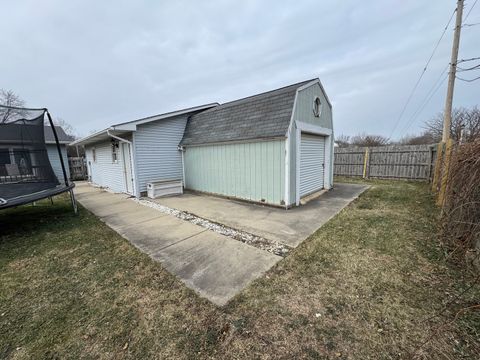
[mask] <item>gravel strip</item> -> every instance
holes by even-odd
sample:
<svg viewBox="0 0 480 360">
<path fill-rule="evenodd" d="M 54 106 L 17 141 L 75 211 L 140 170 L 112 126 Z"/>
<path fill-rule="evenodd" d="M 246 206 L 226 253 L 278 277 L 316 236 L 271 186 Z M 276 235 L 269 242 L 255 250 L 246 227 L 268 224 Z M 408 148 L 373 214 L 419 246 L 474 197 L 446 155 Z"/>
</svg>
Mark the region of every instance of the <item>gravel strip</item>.
<svg viewBox="0 0 480 360">
<path fill-rule="evenodd" d="M 164 206 L 150 200 L 143 198 L 140 199 L 136 198 L 131 198 L 131 200 L 143 205 L 157 210 L 163 213 L 171 215 L 181 219 L 203 227 L 242 242 L 244 243 L 269 252 L 279 256 L 286 257 L 293 248 L 274 241 L 271 241 L 261 237 L 239 230 L 234 229 L 221 224 L 216 223 L 197 216 L 187 212 L 174 209 Z"/>
</svg>

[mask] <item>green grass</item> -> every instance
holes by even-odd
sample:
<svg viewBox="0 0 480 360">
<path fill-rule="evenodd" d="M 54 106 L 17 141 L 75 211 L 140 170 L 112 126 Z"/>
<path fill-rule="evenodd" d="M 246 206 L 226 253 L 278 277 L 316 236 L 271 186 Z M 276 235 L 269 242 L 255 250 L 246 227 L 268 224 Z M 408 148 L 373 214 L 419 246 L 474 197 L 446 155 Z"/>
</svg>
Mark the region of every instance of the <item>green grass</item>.
<svg viewBox="0 0 480 360">
<path fill-rule="evenodd" d="M 27 206 L 0 213 L 0 358 L 25 359 L 83 358 L 128 359 L 151 358 L 234 358 L 389 359 L 410 358 L 441 359 L 474 358 L 480 350 L 480 311 L 460 310 L 479 303 L 480 289 L 476 284 L 456 301 L 452 301 L 472 284 L 472 278 L 446 261 L 435 240 L 437 212 L 426 183 L 371 181 L 371 189 L 308 239 L 287 257 L 222 309 L 197 296 L 161 266 L 140 252 L 82 207 L 79 216 L 73 215 L 66 198 L 58 198 L 53 206 L 44 202 L 35 207 Z"/>
</svg>

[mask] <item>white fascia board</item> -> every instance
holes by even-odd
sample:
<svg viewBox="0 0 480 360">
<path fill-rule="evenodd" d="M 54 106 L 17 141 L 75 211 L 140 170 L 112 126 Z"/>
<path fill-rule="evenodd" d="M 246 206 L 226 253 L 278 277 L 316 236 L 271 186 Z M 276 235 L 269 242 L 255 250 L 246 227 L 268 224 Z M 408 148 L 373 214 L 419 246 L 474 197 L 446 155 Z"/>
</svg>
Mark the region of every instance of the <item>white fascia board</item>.
<svg viewBox="0 0 480 360">
<path fill-rule="evenodd" d="M 87 136 L 80 139 L 74 141 L 70 143 L 71 146 L 80 145 L 94 139 L 96 137 L 98 137 L 102 135 L 106 135 L 107 136 L 106 134 L 108 130 L 114 130 L 110 127 L 99 131 Z"/>
<path fill-rule="evenodd" d="M 321 83 L 320 79 L 316 79 L 298 88 L 297 91 L 300 91 L 305 89 L 313 85 L 318 84 L 320 87 L 322 92 L 326 99 L 328 104 L 329 104 L 330 108 L 332 108 L 332 105 L 326 92 L 324 88 L 322 83 Z"/>
<path fill-rule="evenodd" d="M 212 103 L 190 108 L 180 110 L 158 115 L 144 118 L 132 121 L 116 124 L 112 126 L 117 130 L 125 130 L 134 131 L 136 130 L 136 126 L 151 122 L 173 117 L 190 113 L 194 112 L 208 109 L 219 105 L 219 103 Z"/>
</svg>

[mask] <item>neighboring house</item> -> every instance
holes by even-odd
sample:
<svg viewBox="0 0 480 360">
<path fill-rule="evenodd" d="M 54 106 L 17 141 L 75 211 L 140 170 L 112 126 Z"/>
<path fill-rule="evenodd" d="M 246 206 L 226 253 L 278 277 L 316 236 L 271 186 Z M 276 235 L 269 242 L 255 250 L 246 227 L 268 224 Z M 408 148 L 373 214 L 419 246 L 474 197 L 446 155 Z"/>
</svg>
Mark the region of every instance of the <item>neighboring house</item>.
<svg viewBox="0 0 480 360">
<path fill-rule="evenodd" d="M 0 176 L 9 176 L 7 169 L 10 165 L 15 166 L 22 175 L 34 174 L 35 166 L 38 161 L 34 152 L 29 145 L 11 139 L 16 139 L 16 137 L 11 137 L 19 131 L 15 127 L 21 127 L 15 124 L 10 124 L 8 129 L 5 127 L 0 135 Z M 47 154 L 55 174 L 60 182 L 64 183 L 64 178 L 57 147 L 51 126 L 44 126 L 44 135 Z M 64 131 L 60 126 L 55 126 L 67 174 L 67 177 L 69 177 L 67 153 L 66 145 L 72 140 Z"/>
<path fill-rule="evenodd" d="M 89 180 L 93 183 L 103 187 L 107 187 L 116 192 L 124 192 L 139 197 L 147 191 L 146 185 L 149 180 L 182 179 L 182 157 L 178 147 L 183 136 L 188 117 L 196 113 L 210 108 L 219 104 L 208 104 L 204 105 L 117 124 L 79 140 L 75 141 L 70 145 L 83 145 L 85 150 Z"/>
<path fill-rule="evenodd" d="M 154 180 L 183 179 L 184 187 L 192 190 L 285 207 L 299 205 L 300 199 L 319 190 L 331 188 L 333 183 L 333 139 L 332 106 L 319 80 L 313 79 L 264 93 L 220 105 L 210 104 L 115 125 L 71 144 L 85 146 L 89 177 L 93 183 L 110 188 L 115 191 L 140 196 L 146 191 L 146 183 Z"/>
<path fill-rule="evenodd" d="M 44 126 L 45 141 L 49 159 L 56 176 L 60 182 L 64 183 L 64 178 L 61 164 L 60 159 L 53 132 L 50 126 Z M 72 137 L 66 134 L 62 127 L 58 126 L 55 126 L 56 131 L 59 142 L 61 149 L 62 156 L 68 178 L 70 179 L 69 167 L 67 153 L 67 145 L 72 141 Z"/>
<path fill-rule="evenodd" d="M 322 189 L 329 189 L 333 183 L 333 132 L 331 104 L 318 78 L 224 104 L 192 116 L 188 123 L 181 145 L 184 151 L 185 177 L 185 188 L 189 189 L 259 202 L 288 207 L 299 204 L 301 198 Z"/>
</svg>

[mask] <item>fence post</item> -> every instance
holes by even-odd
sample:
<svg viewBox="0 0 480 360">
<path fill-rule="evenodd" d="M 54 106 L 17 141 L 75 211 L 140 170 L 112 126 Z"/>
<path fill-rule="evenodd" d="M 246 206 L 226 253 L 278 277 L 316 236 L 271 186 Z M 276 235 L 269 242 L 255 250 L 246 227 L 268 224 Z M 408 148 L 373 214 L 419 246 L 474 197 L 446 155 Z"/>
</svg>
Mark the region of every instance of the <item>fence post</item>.
<svg viewBox="0 0 480 360">
<path fill-rule="evenodd" d="M 452 139 L 448 139 L 446 144 L 445 155 L 445 160 L 443 165 L 441 181 L 440 188 L 437 199 L 437 205 L 443 207 L 445 199 L 446 192 L 448 184 L 449 169 L 451 156 L 453 145 L 453 141 Z"/>
<path fill-rule="evenodd" d="M 369 169 L 367 169 L 369 162 L 369 148 L 367 147 L 365 151 L 364 158 L 363 176 L 364 179 L 367 179 L 369 176 Z"/>
</svg>

